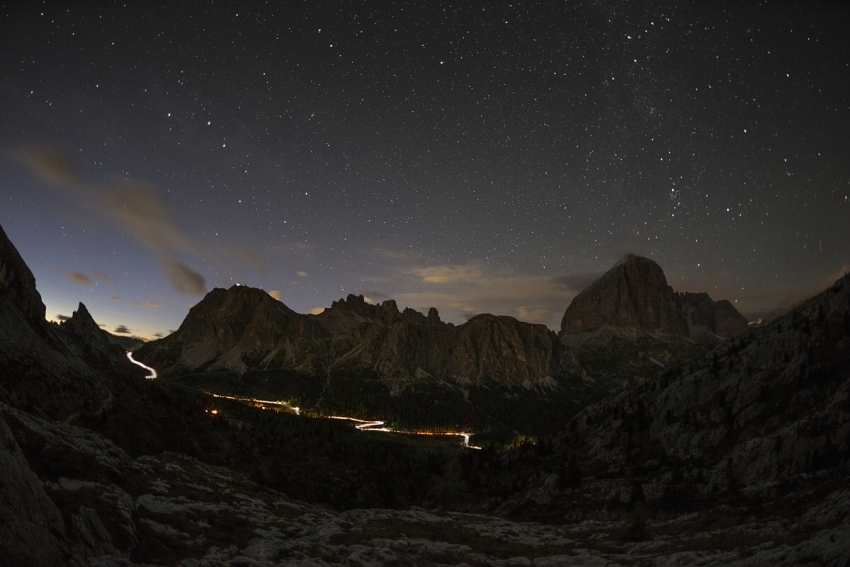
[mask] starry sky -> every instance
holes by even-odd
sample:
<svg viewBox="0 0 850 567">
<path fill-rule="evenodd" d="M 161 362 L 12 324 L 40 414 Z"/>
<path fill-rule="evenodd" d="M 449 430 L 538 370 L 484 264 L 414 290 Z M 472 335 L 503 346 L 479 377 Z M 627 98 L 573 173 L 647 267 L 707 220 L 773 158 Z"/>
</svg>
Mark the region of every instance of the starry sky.
<svg viewBox="0 0 850 567">
<path fill-rule="evenodd" d="M 67 317 L 81 300 L 108 330 L 150 338 L 173 331 L 207 290 L 239 283 L 261 287 L 298 312 L 314 312 L 351 293 L 422 310 L 435 305 L 444 319 L 457 323 L 484 311 L 557 327 L 572 297 L 629 251 L 656 259 L 676 291 L 706 291 L 715 299 L 729 299 L 752 320 L 820 291 L 850 268 L 850 8 L 840 2 L 443 2 L 313 1 L 303 2 L 231 3 L 18 2 L 0 4 L 0 223 L 33 271 L 50 319 Z"/>
</svg>

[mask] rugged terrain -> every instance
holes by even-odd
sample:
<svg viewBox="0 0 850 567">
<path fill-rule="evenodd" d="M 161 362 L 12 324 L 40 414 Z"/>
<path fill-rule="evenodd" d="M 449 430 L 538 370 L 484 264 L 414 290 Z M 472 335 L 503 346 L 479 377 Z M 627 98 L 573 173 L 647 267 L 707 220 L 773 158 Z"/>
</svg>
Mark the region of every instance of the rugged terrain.
<svg viewBox="0 0 850 567">
<path fill-rule="evenodd" d="M 261 290 L 240 285 L 226 289 L 214 289 L 192 309 L 177 332 L 139 348 L 135 357 L 158 370 L 164 378 L 214 393 L 269 399 L 283 399 L 316 415 L 341 414 L 366 419 L 382 419 L 407 428 L 439 427 L 494 428 L 505 433 L 552 431 L 580 408 L 580 401 L 590 396 L 593 385 L 582 379 L 578 360 L 550 329 L 503 316 L 479 315 L 459 327 L 443 323 L 433 308 L 425 315 L 409 308 L 400 312 L 392 299 L 378 305 L 367 304 L 362 296 L 349 295 L 318 315 L 299 315 Z M 535 405 L 548 410 L 543 414 L 531 410 Z"/>
<path fill-rule="evenodd" d="M 161 369 L 162 375 L 199 370 L 227 370 L 239 373 L 254 369 L 284 369 L 320 375 L 333 370 L 374 371 L 393 389 L 401 389 L 422 380 L 446 380 L 458 385 L 485 384 L 531 388 L 535 386 L 555 386 L 557 377 L 578 367 L 575 358 L 545 326 L 525 323 L 503 316 L 481 315 L 460 326 L 443 324 L 433 307 L 427 316 L 408 308 L 401 313 L 392 299 L 378 305 L 367 304 L 362 296 L 349 295 L 318 315 L 302 315 L 293 311 L 261 290 L 243 286 L 234 286 L 229 289 L 214 289 L 192 309 L 177 332 L 139 348 L 138 357 Z"/>
<path fill-rule="evenodd" d="M 850 276 L 769 325 L 748 331 L 685 363 L 674 364 L 640 384 L 584 409 L 556 435 L 504 451 L 449 449 L 433 443 L 424 450 L 400 437 L 360 432 L 337 422 L 264 411 L 204 395 L 173 382 L 145 379 L 143 373 L 127 367 L 83 306 L 62 326 L 47 324 L 31 273 L 4 234 L 0 231 L 0 385 L 0 565 L 180 565 L 189 566 L 354 565 L 850 565 L 850 404 Z M 301 324 L 281 310 L 269 320 L 285 329 Z M 443 328 L 434 316 L 410 323 L 427 328 Z"/>
<path fill-rule="evenodd" d="M 660 267 L 651 260 L 628 255 L 578 296 L 566 310 L 560 338 L 544 326 L 525 323 L 506 316 L 478 315 L 459 326 L 443 323 L 434 307 L 426 315 L 408 308 L 400 311 L 392 299 L 375 306 L 352 294 L 318 315 L 300 315 L 259 289 L 242 286 L 214 290 L 198 303 L 175 333 L 139 348 L 136 357 L 159 370 L 164 378 L 223 395 L 283 400 L 315 415 L 341 414 L 364 419 L 382 419 L 402 428 L 460 427 L 493 433 L 490 439 L 508 439 L 518 434 L 551 435 L 585 404 L 647 378 L 662 368 L 702 354 L 721 341 L 747 329 L 747 322 L 727 301 L 714 301 L 706 294 L 676 293 L 670 288 Z"/>
</svg>

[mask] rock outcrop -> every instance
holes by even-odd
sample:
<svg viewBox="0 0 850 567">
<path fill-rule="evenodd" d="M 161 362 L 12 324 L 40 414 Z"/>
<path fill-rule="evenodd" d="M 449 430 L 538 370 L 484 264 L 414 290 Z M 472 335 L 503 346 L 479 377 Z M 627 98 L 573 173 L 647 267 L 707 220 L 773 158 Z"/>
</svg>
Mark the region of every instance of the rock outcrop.
<svg viewBox="0 0 850 567">
<path fill-rule="evenodd" d="M 44 320 L 45 308 L 35 287 L 35 278 L 0 227 L 0 369 L 0 399 L 15 405 L 44 413 L 53 417 L 67 417 L 97 406 L 108 394 L 101 385 L 102 378 L 80 358 L 66 342 L 56 327 Z"/>
<path fill-rule="evenodd" d="M 705 293 L 677 293 L 670 287 L 660 266 L 652 260 L 628 254 L 612 268 L 574 298 L 564 314 L 559 335 L 562 343 L 574 350 L 600 391 L 615 392 L 646 379 L 661 369 L 702 354 L 723 340 L 748 330 L 747 322 L 728 301 L 714 301 Z"/>
<path fill-rule="evenodd" d="M 34 276 L 18 252 L 1 227 L 0 228 L 0 298 L 3 303 L 14 304 L 22 316 L 31 321 L 41 321 L 45 319 L 45 307 L 36 288 Z"/>
<path fill-rule="evenodd" d="M 136 352 L 138 357 L 164 374 L 197 369 L 225 369 L 237 372 L 261 368 L 285 368 L 320 375 L 332 369 L 373 370 L 391 385 L 410 382 L 426 377 L 450 380 L 460 384 L 492 383 L 507 386 L 554 386 L 558 377 L 577 366 L 577 361 L 546 326 L 524 323 L 512 318 L 481 315 L 460 326 L 442 323 L 436 309 L 430 309 L 427 316 L 410 308 L 400 311 L 392 299 L 377 305 L 367 303 L 362 296 L 349 295 L 318 315 L 300 315 L 261 290 L 235 285 L 229 290 L 215 289 L 193 308 L 179 329 L 170 336 L 147 344 Z"/>
<path fill-rule="evenodd" d="M 44 491 L 42 484 L 32 472 L 15 439 L 5 422 L 0 417 L 0 561 L 4 565 L 21 565 L 50 567 L 65 564 L 68 548 L 64 525 L 59 511 Z"/>
<path fill-rule="evenodd" d="M 595 331 L 607 326 L 622 327 L 631 327 L 689 337 L 687 321 L 683 313 L 680 299 L 668 284 L 660 266 L 652 260 L 628 254 L 612 268 L 573 299 L 562 318 L 560 334 Z"/>
<path fill-rule="evenodd" d="M 650 259 L 629 254 L 621 259 L 617 264 L 574 298 L 562 318 L 560 336 L 597 331 L 606 327 L 639 329 L 643 331 L 686 337 L 706 332 L 725 339 L 747 330 L 747 322 L 728 301 L 714 301 L 705 293 L 677 293 L 670 287 L 660 266 Z"/>
<path fill-rule="evenodd" d="M 235 285 L 228 289 L 215 288 L 206 295 L 203 300 L 193 307 L 177 331 L 161 340 L 148 343 L 137 351 L 139 359 L 155 367 L 164 374 L 177 369 L 224 369 L 241 372 L 258 365 L 264 357 L 285 346 L 289 338 L 300 348 L 302 339 L 311 344 L 314 339 L 325 338 L 325 333 L 313 319 L 295 312 L 262 290 L 244 286 Z"/>
<path fill-rule="evenodd" d="M 695 293 L 686 292 L 678 294 L 689 324 L 689 335 L 693 337 L 699 336 L 700 332 L 707 332 L 723 339 L 729 338 L 742 333 L 749 328 L 748 322 L 728 300 L 713 301 L 707 293 Z"/>
<path fill-rule="evenodd" d="M 58 324 L 57 329 L 59 334 L 74 355 L 85 362 L 91 368 L 109 372 L 121 368 L 125 370 L 132 370 L 133 366 L 126 358 L 124 349 L 120 345 L 113 344 L 108 333 L 99 327 L 83 303 L 79 303 L 78 309 L 74 311 L 71 318 Z"/>
</svg>

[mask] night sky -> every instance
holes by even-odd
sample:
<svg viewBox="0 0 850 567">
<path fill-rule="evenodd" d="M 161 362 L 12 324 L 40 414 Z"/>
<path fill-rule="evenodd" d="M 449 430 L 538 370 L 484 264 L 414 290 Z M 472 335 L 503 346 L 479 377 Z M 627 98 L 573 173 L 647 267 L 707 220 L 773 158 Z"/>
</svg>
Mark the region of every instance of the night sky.
<svg viewBox="0 0 850 567">
<path fill-rule="evenodd" d="M 298 312 L 311 312 L 351 293 L 422 310 L 435 305 L 445 320 L 460 323 L 477 312 L 504 314 L 555 328 L 572 297 L 629 251 L 657 260 L 676 291 L 708 291 L 714 299 L 729 299 L 751 319 L 820 291 L 850 268 L 850 11 L 844 3 L 708 2 L 269 2 L 265 4 L 101 2 L 99 9 L 76 2 L 11 2 L 0 6 L 0 222 L 34 273 L 50 319 L 69 316 L 80 300 L 108 330 L 150 337 L 175 329 L 204 292 L 238 282 L 266 289 Z"/>
</svg>

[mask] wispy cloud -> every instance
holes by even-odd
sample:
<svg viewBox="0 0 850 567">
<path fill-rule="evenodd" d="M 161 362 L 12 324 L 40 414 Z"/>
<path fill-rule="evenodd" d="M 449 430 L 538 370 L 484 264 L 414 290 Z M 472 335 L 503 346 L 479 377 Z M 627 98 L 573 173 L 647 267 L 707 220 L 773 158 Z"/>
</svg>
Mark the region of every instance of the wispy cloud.
<svg viewBox="0 0 850 567">
<path fill-rule="evenodd" d="M 160 308 L 161 304 L 155 302 L 147 301 L 143 301 L 139 302 L 131 302 L 131 305 L 141 306 L 145 306 L 155 308 Z"/>
<path fill-rule="evenodd" d="M 131 333 L 131 330 L 124 325 L 120 325 L 114 329 L 113 333 L 120 334 L 127 334 Z"/>
<path fill-rule="evenodd" d="M 152 186 L 135 180 L 123 180 L 114 187 L 99 187 L 89 183 L 84 179 L 81 169 L 70 155 L 55 146 L 29 146 L 13 155 L 39 178 L 55 185 L 109 221 L 117 228 L 125 232 L 151 251 L 159 261 L 174 288 L 181 293 L 198 295 L 206 292 L 206 284 L 202 275 L 175 257 L 177 253 L 199 254 L 198 248 L 187 235 L 178 228 L 173 211 Z M 110 282 L 109 276 L 96 270 L 92 274 L 98 279 Z"/>
<path fill-rule="evenodd" d="M 307 272 L 303 271 L 298 271 L 297 274 L 300 277 L 308 277 L 308 276 Z"/>
<path fill-rule="evenodd" d="M 95 278 L 101 281 L 108 282 L 112 281 L 111 277 L 105 273 L 99 270 L 91 270 L 89 273 Z"/>
<path fill-rule="evenodd" d="M 205 293 L 206 289 L 206 284 L 203 276 L 182 262 L 174 258 L 162 258 L 161 262 L 169 279 L 176 290 L 181 293 L 193 295 L 201 295 Z"/>
<path fill-rule="evenodd" d="M 489 313 L 512 316 L 523 321 L 541 324 L 557 329 L 564 312 L 574 296 L 596 278 L 598 274 L 577 273 L 554 276 L 528 275 L 494 267 L 478 262 L 459 264 L 424 263 L 421 257 L 384 250 L 384 257 L 395 261 L 387 272 L 373 279 L 383 285 L 401 290 L 395 297 L 400 306 L 408 306 L 421 311 L 436 307 L 444 320 L 460 323 L 479 313 Z M 364 292 L 372 297 L 375 292 Z"/>
<path fill-rule="evenodd" d="M 391 298 L 390 296 L 383 292 L 375 290 L 365 290 L 361 292 L 355 294 L 360 295 L 367 296 L 374 301 L 380 301 Z"/>
<path fill-rule="evenodd" d="M 92 282 L 88 275 L 80 272 L 65 270 L 61 270 L 61 273 L 69 279 L 79 284 L 84 285 L 90 285 Z"/>
<path fill-rule="evenodd" d="M 61 314 L 57 314 L 55 318 L 59 321 L 63 321 L 63 322 L 68 320 L 72 317 L 65 315 Z"/>
<path fill-rule="evenodd" d="M 109 296 L 109 299 L 113 301 L 122 299 L 121 298 L 121 297 L 116 295 L 113 295 Z"/>
</svg>

